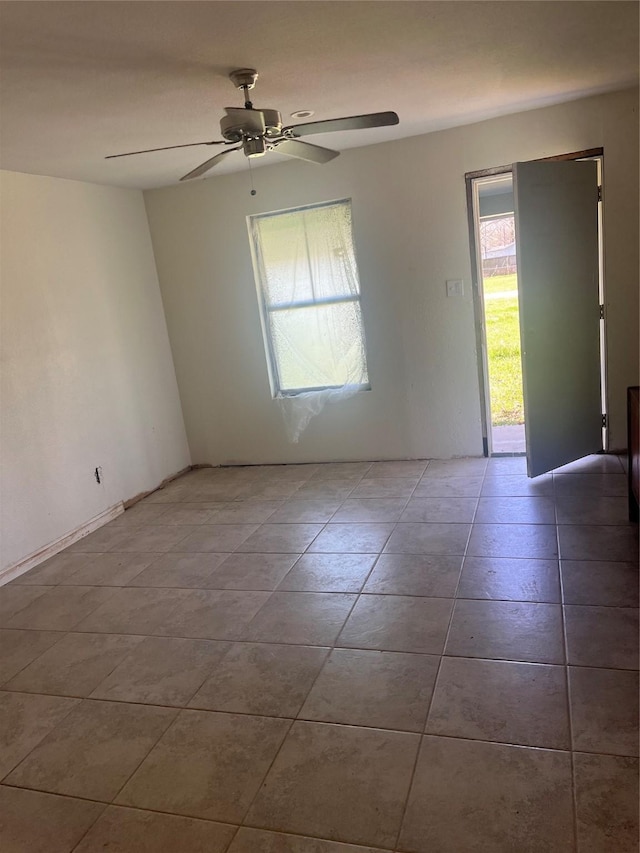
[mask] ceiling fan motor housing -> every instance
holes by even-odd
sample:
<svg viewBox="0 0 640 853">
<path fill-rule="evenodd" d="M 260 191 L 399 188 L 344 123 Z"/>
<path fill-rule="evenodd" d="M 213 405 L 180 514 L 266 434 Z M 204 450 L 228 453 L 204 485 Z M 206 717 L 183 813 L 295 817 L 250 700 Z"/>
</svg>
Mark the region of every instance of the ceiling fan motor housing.
<svg viewBox="0 0 640 853">
<path fill-rule="evenodd" d="M 231 142 L 238 142 L 247 138 L 257 139 L 265 137 L 269 139 L 277 138 L 282 135 L 282 119 L 280 113 L 276 110 L 267 109 L 263 110 L 240 108 L 226 108 L 227 115 L 223 117 L 220 123 L 221 133 L 224 138 Z"/>
</svg>

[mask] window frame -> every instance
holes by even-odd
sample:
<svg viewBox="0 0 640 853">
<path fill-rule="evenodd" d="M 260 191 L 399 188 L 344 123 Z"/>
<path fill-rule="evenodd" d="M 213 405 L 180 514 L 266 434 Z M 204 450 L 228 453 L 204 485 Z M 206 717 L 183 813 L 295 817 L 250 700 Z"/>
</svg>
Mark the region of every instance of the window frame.
<svg viewBox="0 0 640 853">
<path fill-rule="evenodd" d="M 273 399 L 298 396 L 305 393 L 346 388 L 357 392 L 371 390 L 370 380 L 365 383 L 357 383 L 346 385 L 326 385 L 287 389 L 283 389 L 273 338 L 270 315 L 280 311 L 347 303 L 358 303 L 362 317 L 362 298 L 353 228 L 351 235 L 351 243 L 358 276 L 359 289 L 357 295 L 351 295 L 301 300 L 294 303 L 277 303 L 271 306 L 267 304 L 262 272 L 265 268 L 261 244 L 254 229 L 254 223 L 259 220 L 295 213 L 340 205 L 349 205 L 351 215 L 353 211 L 352 198 L 341 198 L 328 201 L 303 205 L 262 213 L 247 215 L 247 224 L 256 288 L 270 384 Z M 367 352 L 363 317 L 362 320 L 362 341 L 366 360 Z M 368 377 L 369 373 L 368 360 L 364 361 Z"/>
</svg>

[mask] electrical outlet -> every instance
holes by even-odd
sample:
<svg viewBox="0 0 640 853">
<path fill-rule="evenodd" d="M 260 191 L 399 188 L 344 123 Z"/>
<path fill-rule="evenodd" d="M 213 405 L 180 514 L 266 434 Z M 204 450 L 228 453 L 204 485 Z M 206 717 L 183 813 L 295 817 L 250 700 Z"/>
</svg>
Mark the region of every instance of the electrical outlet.
<svg viewBox="0 0 640 853">
<path fill-rule="evenodd" d="M 464 296 L 464 284 L 463 280 L 446 280 L 446 291 L 447 297 L 460 296 Z"/>
</svg>

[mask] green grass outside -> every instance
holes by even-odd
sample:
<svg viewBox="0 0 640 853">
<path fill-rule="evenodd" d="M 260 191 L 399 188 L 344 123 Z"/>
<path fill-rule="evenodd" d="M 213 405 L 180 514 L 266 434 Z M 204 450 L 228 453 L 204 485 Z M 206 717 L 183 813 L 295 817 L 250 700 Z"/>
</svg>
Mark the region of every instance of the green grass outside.
<svg viewBox="0 0 640 853">
<path fill-rule="evenodd" d="M 520 354 L 520 340 L 516 274 L 486 278 L 483 283 L 485 295 L 499 292 L 514 291 L 513 297 L 492 299 L 485 300 L 486 333 L 489 368 L 489 379 L 492 422 L 492 426 L 523 424 L 524 420 L 521 359 Z"/>
<path fill-rule="evenodd" d="M 484 293 L 489 294 L 506 291 L 513 291 L 517 294 L 517 278 L 516 274 L 512 274 L 506 275 L 493 276 L 484 278 L 483 283 Z"/>
</svg>

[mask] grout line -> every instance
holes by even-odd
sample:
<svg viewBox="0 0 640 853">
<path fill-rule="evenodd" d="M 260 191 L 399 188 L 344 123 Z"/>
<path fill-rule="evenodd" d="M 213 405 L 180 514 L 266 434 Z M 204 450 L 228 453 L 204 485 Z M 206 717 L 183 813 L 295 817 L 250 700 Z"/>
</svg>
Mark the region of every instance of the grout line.
<svg viewBox="0 0 640 853">
<path fill-rule="evenodd" d="M 0 787 L 4 787 L 17 790 L 26 791 L 31 791 L 74 801 L 89 802 L 105 806 L 105 809 L 111 807 L 121 809 L 128 809 L 143 812 L 150 812 L 171 817 L 175 817 L 195 820 L 222 825 L 239 829 L 240 825 L 217 819 L 205 818 L 197 815 L 163 811 L 152 807 L 141 807 L 133 805 L 116 803 L 112 801 L 100 800 L 84 796 L 56 792 L 42 788 L 30 787 L 13 783 L 0 782 Z"/>
<path fill-rule="evenodd" d="M 577 791 L 576 786 L 573 725 L 569 676 L 569 647 L 564 603 L 565 599 L 564 579 L 561 567 L 560 532 L 558 525 L 558 519 L 557 496 L 555 492 L 555 475 L 553 475 L 554 491 L 554 510 L 556 518 L 556 537 L 558 556 L 558 579 L 560 586 L 561 610 L 561 619 L 563 642 L 565 686 L 566 717 L 568 729 L 570 757 L 571 781 L 572 815 L 573 843 L 574 849 L 578 849 Z"/>
<path fill-rule="evenodd" d="M 457 582 L 452 605 L 441 651 L 438 662 L 432 690 L 427 709 L 410 778 L 406 796 L 395 840 L 394 847 L 398 847 L 408 808 L 419 760 L 423 746 L 429 719 L 437 688 L 441 669 L 453 620 L 455 610 L 457 593 L 464 568 L 465 559 L 473 529 L 473 526 L 479 503 L 487 467 L 486 464 L 483 476 L 479 494 L 476 500 L 476 505 L 469 530 Z"/>
</svg>

